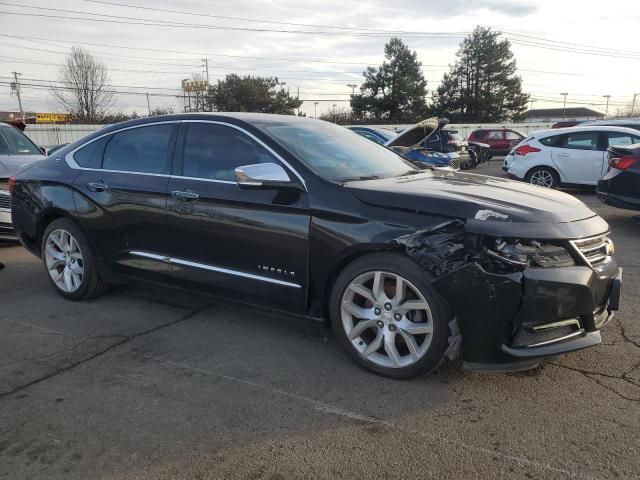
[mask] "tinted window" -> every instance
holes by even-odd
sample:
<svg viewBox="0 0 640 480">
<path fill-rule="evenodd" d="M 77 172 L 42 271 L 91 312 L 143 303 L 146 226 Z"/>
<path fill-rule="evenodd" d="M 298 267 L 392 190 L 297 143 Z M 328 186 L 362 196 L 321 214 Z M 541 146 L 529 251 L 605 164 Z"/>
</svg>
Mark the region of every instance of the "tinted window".
<svg viewBox="0 0 640 480">
<path fill-rule="evenodd" d="M 599 132 L 578 132 L 565 135 L 560 148 L 588 150 L 598 150 L 598 142 Z"/>
<path fill-rule="evenodd" d="M 506 131 L 505 134 L 505 138 L 508 140 L 518 140 L 522 138 L 520 135 L 514 132 L 510 131 Z"/>
<path fill-rule="evenodd" d="M 170 124 L 163 124 L 131 129 L 115 133 L 106 144 L 102 168 L 108 170 L 112 170 L 147 173 L 169 173 L 170 167 L 171 148 L 170 147 L 174 125 Z"/>
<path fill-rule="evenodd" d="M 562 138 L 562 136 L 556 135 L 539 139 L 539 142 L 547 146 L 557 146 Z"/>
<path fill-rule="evenodd" d="M 637 136 L 624 133 L 612 132 L 607 132 L 608 142 L 608 146 L 619 145 L 628 145 L 635 144 L 640 142 L 640 136 Z"/>
<path fill-rule="evenodd" d="M 86 168 L 100 168 L 105 146 L 110 137 L 107 136 L 93 142 L 80 149 L 73 154 L 73 158 L 79 166 Z"/>
<path fill-rule="evenodd" d="M 2 127 L 0 130 L 0 154 L 11 155 L 42 155 L 43 153 L 31 140 L 18 130 L 12 127 Z"/>
<path fill-rule="evenodd" d="M 486 137 L 488 139 L 502 139 L 503 137 L 503 132 L 501 131 L 489 131 Z"/>
<path fill-rule="evenodd" d="M 380 144 L 383 144 L 384 142 L 382 139 L 375 135 L 371 133 L 364 131 L 357 131 L 358 133 L 368 139 Z"/>
<path fill-rule="evenodd" d="M 201 123 L 195 123 L 189 125 L 185 140 L 183 160 L 183 176 L 209 179 L 235 181 L 235 168 L 242 166 L 263 163 L 277 163 L 275 157 L 262 146 L 245 134 L 234 128 L 221 125 Z"/>
</svg>

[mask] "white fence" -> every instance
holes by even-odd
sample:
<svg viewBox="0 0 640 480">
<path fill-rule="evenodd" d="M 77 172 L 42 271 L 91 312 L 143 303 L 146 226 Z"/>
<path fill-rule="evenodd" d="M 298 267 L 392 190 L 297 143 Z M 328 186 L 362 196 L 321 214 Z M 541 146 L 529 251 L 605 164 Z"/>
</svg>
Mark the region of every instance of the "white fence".
<svg viewBox="0 0 640 480">
<path fill-rule="evenodd" d="M 77 124 L 67 125 L 56 125 L 36 124 L 27 126 L 25 133 L 39 146 L 49 147 L 65 143 L 70 143 L 83 137 L 105 126 L 103 125 L 92 125 L 88 124 L 84 125 Z M 507 128 L 517 130 L 527 135 L 534 131 L 547 129 L 551 127 L 551 123 L 512 123 L 508 124 L 449 124 L 447 128 L 456 130 L 466 139 L 472 131 L 481 128 Z M 386 128 L 395 131 L 403 130 L 411 125 L 377 125 L 376 127 Z"/>
<path fill-rule="evenodd" d="M 76 124 L 64 125 L 33 124 L 27 126 L 24 132 L 27 136 L 33 140 L 38 146 L 49 147 L 65 143 L 71 143 L 105 126 L 103 125 Z"/>
</svg>

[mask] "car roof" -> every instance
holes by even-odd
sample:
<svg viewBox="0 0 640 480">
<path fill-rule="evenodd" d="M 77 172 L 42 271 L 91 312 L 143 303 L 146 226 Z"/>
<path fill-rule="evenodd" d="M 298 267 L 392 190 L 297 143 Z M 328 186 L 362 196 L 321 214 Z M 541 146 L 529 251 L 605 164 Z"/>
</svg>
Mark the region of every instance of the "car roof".
<svg viewBox="0 0 640 480">
<path fill-rule="evenodd" d="M 634 117 L 630 118 L 621 119 L 601 120 L 588 120 L 582 123 L 583 126 L 592 125 L 611 126 L 624 125 L 631 124 L 640 125 L 640 118 Z"/>
<path fill-rule="evenodd" d="M 563 128 L 550 129 L 533 132 L 534 133 L 529 134 L 535 138 L 542 137 L 549 135 L 558 135 L 566 133 L 597 131 L 609 131 L 627 133 L 632 134 L 636 136 L 640 136 L 640 131 L 632 128 L 617 126 L 603 126 L 590 125 L 588 126 L 579 126 Z"/>
</svg>

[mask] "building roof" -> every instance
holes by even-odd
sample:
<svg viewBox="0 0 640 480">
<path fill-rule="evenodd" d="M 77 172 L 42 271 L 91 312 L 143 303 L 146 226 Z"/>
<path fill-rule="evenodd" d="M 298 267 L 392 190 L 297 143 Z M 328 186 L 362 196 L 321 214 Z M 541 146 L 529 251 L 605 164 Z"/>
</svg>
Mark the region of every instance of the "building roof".
<svg viewBox="0 0 640 480">
<path fill-rule="evenodd" d="M 561 108 L 537 109 L 532 109 L 525 112 L 524 114 L 526 118 L 555 118 L 559 117 L 574 118 L 592 117 L 597 118 L 604 118 L 604 114 L 586 107 L 570 107 L 565 109 Z"/>
</svg>

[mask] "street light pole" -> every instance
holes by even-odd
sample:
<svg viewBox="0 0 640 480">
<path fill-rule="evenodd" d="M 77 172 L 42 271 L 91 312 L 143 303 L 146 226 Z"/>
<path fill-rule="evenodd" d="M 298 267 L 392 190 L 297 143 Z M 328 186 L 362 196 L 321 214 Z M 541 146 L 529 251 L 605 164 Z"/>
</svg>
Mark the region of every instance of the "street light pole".
<svg viewBox="0 0 640 480">
<path fill-rule="evenodd" d="M 314 102 L 314 118 L 318 119 L 317 118 L 317 106 L 319 102 Z"/>
<path fill-rule="evenodd" d="M 563 121 L 567 120 L 566 119 L 566 101 L 568 93 L 565 93 L 567 92 L 559 94 L 562 95 L 564 97 L 563 108 Z"/>
<path fill-rule="evenodd" d="M 630 116 L 633 117 L 635 112 L 636 99 L 638 94 L 636 92 L 633 96 L 632 104 L 631 107 L 631 111 Z"/>
<path fill-rule="evenodd" d="M 611 96 L 612 95 L 603 95 L 603 98 L 606 98 L 606 102 L 605 117 L 606 119 L 608 116 L 609 100 Z"/>
<path fill-rule="evenodd" d="M 358 85 L 356 84 L 347 84 L 346 86 L 351 88 L 352 89 L 352 93 L 351 96 L 354 96 L 355 94 L 355 87 L 356 89 Z"/>
</svg>

